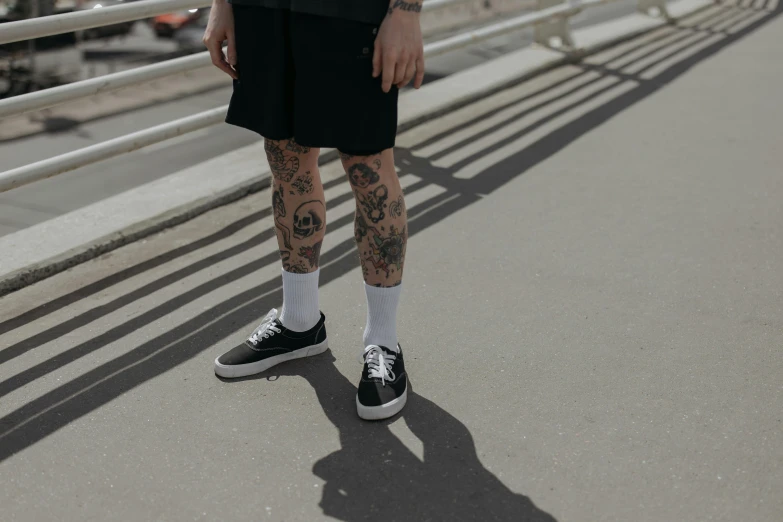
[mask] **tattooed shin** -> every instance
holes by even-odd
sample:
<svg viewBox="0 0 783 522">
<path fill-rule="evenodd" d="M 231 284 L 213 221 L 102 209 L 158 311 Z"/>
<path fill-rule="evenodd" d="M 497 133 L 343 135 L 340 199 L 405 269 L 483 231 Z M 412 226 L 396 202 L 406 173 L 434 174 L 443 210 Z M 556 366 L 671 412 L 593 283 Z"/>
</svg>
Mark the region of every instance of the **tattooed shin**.
<svg viewBox="0 0 783 522">
<path fill-rule="evenodd" d="M 299 159 L 295 154 L 286 154 L 281 147 L 279 142 L 272 140 L 266 139 L 264 143 L 267 156 L 273 176 L 277 181 L 290 182 L 294 175 L 298 172 L 300 164 Z M 296 147 L 301 147 L 296 144 L 293 145 Z M 292 150 L 287 146 L 288 150 Z"/>
<path fill-rule="evenodd" d="M 303 174 L 298 176 L 291 184 L 298 194 L 301 195 L 312 193 L 314 189 L 313 178 L 310 171 L 308 171 Z"/>
<path fill-rule="evenodd" d="M 374 227 L 367 227 L 367 234 L 369 238 L 367 245 L 368 249 L 363 251 L 360 244 L 360 257 L 364 268 L 368 271 L 371 264 L 376 274 L 384 272 L 387 279 L 396 272 L 400 272 L 403 266 L 407 239 L 406 226 L 400 230 L 391 225 L 388 234 L 384 234 L 384 226 L 380 231 Z"/>
<path fill-rule="evenodd" d="M 291 251 L 293 248 L 290 243 L 291 233 L 290 229 L 282 223 L 282 218 L 286 217 L 287 214 L 284 199 L 284 189 L 282 185 L 278 183 L 278 187 L 273 192 L 273 201 L 274 219 L 275 225 L 280 232 L 284 246 Z"/>
<path fill-rule="evenodd" d="M 300 247 L 299 252 L 299 256 L 305 258 L 308 262 L 312 268 L 318 267 L 322 241 L 317 241 L 314 245 L 310 246 L 304 246 Z"/>
<path fill-rule="evenodd" d="M 306 154 L 310 152 L 310 147 L 303 146 L 297 143 L 291 138 L 286 145 L 286 150 L 291 151 L 297 154 Z"/>
<path fill-rule="evenodd" d="M 313 200 L 301 204 L 294 213 L 293 234 L 296 239 L 302 239 L 310 237 L 315 233 L 320 231 L 324 228 L 325 220 L 325 210 L 323 202 L 317 200 Z"/>
<path fill-rule="evenodd" d="M 357 200 L 364 210 L 365 213 L 370 220 L 376 224 L 383 220 L 386 216 L 384 210 L 387 206 L 386 201 L 388 197 L 388 190 L 386 185 L 381 185 L 372 191 L 365 194 L 356 190 L 356 196 Z"/>
<path fill-rule="evenodd" d="M 406 214 L 404 199 L 402 195 L 400 195 L 397 200 L 392 202 L 389 207 L 389 213 L 392 218 L 398 218 Z"/>
<path fill-rule="evenodd" d="M 349 180 L 352 185 L 359 188 L 366 188 L 380 180 L 380 176 L 377 171 L 381 168 L 381 161 L 377 159 L 373 162 L 372 166 L 362 162 L 351 165 L 347 170 Z"/>
</svg>

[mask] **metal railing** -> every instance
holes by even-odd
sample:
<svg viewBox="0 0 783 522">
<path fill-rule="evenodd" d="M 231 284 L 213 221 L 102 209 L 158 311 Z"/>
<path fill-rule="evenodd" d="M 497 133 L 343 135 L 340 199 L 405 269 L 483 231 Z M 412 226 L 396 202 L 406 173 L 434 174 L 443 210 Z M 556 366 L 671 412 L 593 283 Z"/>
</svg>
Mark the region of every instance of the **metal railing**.
<svg viewBox="0 0 783 522">
<path fill-rule="evenodd" d="M 228 106 L 223 106 L 51 158 L 0 173 L 0 192 L 66 172 L 76 168 L 222 122 Z M 15 115 L 122 88 L 203 67 L 211 64 L 209 53 L 203 52 L 192 55 L 19 96 L 0 101 L 0 118 Z M 535 40 L 540 44 L 569 50 L 573 44 L 569 30 L 568 19 L 587 8 L 617 0 L 574 0 L 563 3 L 558 0 L 538 0 L 539 10 L 468 31 L 425 45 L 424 54 L 428 58 L 527 27 L 536 26 Z M 150 17 L 181 9 L 193 9 L 210 5 L 209 0 L 143 0 L 132 4 L 0 24 L 0 44 Z M 659 16 L 666 16 L 665 0 L 639 0 L 639 8 L 646 12 L 653 8 Z M 430 11 L 463 3 L 470 0 L 425 0 L 423 11 Z"/>
</svg>

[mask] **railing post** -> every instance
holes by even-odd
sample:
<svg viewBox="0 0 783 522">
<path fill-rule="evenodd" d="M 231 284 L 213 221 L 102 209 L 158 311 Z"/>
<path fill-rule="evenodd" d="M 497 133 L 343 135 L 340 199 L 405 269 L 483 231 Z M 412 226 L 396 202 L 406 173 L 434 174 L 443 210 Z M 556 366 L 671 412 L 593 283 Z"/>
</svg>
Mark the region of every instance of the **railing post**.
<svg viewBox="0 0 783 522">
<path fill-rule="evenodd" d="M 666 6 L 666 0 L 638 0 L 637 9 L 641 12 L 649 16 L 656 17 L 661 17 L 667 19 L 671 19 Z"/>
<path fill-rule="evenodd" d="M 571 35 L 569 17 L 559 17 L 553 20 L 535 25 L 534 32 L 535 42 L 541 45 L 557 49 L 570 50 L 574 50 L 574 42 Z M 563 0 L 537 0 L 537 10 L 545 9 L 563 4 Z"/>
</svg>

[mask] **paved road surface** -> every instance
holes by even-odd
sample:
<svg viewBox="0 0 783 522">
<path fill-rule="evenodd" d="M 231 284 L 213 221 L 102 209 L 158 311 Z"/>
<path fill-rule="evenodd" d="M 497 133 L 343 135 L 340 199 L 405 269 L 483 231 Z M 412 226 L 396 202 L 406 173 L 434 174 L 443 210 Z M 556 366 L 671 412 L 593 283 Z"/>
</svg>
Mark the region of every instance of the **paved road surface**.
<svg viewBox="0 0 783 522">
<path fill-rule="evenodd" d="M 326 166 L 329 230 L 322 259 L 322 306 L 329 319 L 330 352 L 313 359 L 286 364 L 256 378 L 224 383 L 212 374 L 212 359 L 241 339 L 268 309 L 280 304 L 279 269 L 266 192 L 254 195 L 0 299 L 0 500 L 4 521 L 208 520 L 553 521 L 780 521 L 783 517 L 783 235 L 780 135 L 783 131 L 781 11 L 715 7 L 678 28 L 666 28 L 593 57 L 583 64 L 561 68 L 403 134 L 397 160 L 407 193 L 411 234 L 400 325 L 415 393 L 402 417 L 372 425 L 356 419 L 354 401 L 364 308 L 360 274 L 353 249 L 351 196 L 334 165 Z"/>
<path fill-rule="evenodd" d="M 247 131 L 221 126 L 204 130 L 127 155 L 82 168 L 65 175 L 31 185 L 0 195 L 0 235 L 11 233 L 188 167 L 215 156 L 257 141 L 257 136 Z M 5 170 L 84 147 L 138 130 L 225 104 L 230 96 L 230 88 L 225 88 L 87 123 L 63 132 L 39 135 L 0 144 L 0 171 Z M 431 78 L 442 77 L 528 45 L 532 34 L 528 31 L 502 37 L 435 58 L 427 62 Z M 598 23 L 632 12 L 633 8 L 627 1 L 584 12 L 576 21 L 578 26 Z M 150 51 L 149 47 L 143 46 L 144 38 L 137 36 L 124 43 L 120 42 L 109 47 L 113 53 L 122 52 L 132 55 L 134 50 Z M 146 27 L 137 24 L 137 34 Z M 169 42 L 157 43 L 163 49 Z"/>
</svg>

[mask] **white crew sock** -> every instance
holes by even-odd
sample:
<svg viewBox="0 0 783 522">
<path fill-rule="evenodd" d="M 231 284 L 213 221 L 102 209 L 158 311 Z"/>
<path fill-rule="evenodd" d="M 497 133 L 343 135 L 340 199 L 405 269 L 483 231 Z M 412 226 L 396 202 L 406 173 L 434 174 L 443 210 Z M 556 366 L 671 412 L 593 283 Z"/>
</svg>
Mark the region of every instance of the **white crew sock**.
<svg viewBox="0 0 783 522">
<path fill-rule="evenodd" d="M 394 287 L 376 287 L 365 284 L 365 289 L 368 307 L 367 320 L 364 336 L 364 345 L 379 345 L 393 350 L 397 350 L 397 310 L 402 287 L 401 284 Z"/>
<path fill-rule="evenodd" d="M 320 268 L 313 272 L 301 274 L 282 271 L 283 287 L 283 305 L 279 319 L 286 328 L 299 332 L 307 331 L 314 327 L 320 319 L 319 296 L 318 291 Z"/>
</svg>

